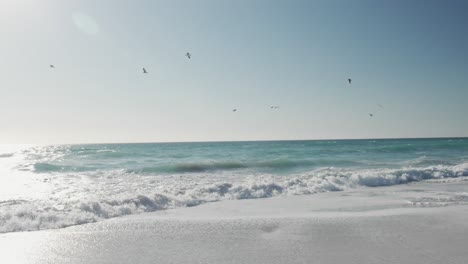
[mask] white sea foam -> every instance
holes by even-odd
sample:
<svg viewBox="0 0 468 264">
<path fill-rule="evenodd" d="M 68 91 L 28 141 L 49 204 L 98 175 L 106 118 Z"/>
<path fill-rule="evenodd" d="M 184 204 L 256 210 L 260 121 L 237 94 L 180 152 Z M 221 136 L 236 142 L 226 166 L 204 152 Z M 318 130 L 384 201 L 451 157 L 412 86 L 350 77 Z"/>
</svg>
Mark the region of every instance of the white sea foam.
<svg viewBox="0 0 468 264">
<path fill-rule="evenodd" d="M 395 185 L 416 181 L 454 178 L 468 176 L 468 162 L 454 166 L 436 166 L 421 168 L 383 169 L 350 169 L 324 168 L 305 173 L 282 176 L 268 174 L 232 178 L 222 175 L 215 179 L 211 175 L 183 176 L 177 175 L 158 178 L 127 173 L 123 170 L 85 176 L 78 174 L 48 176 L 48 180 L 54 187 L 47 199 L 21 199 L 0 201 L 0 232 L 9 232 L 57 228 L 87 223 L 120 216 L 188 206 L 194 206 L 205 203 L 226 200 L 265 198 L 282 195 L 312 194 L 319 192 L 338 191 L 365 186 L 372 187 Z M 415 201 L 415 204 L 423 204 L 427 201 Z"/>
</svg>

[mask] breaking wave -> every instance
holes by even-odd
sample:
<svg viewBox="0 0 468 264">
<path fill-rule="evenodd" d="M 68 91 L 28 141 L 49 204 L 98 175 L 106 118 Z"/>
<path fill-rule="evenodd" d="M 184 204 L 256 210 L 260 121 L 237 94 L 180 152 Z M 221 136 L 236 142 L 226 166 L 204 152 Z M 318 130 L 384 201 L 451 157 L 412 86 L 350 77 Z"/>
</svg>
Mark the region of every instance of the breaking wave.
<svg viewBox="0 0 468 264">
<path fill-rule="evenodd" d="M 451 178 L 468 176 L 468 163 L 453 166 L 433 166 L 421 168 L 383 169 L 354 169 L 324 168 L 308 172 L 280 177 L 269 175 L 258 175 L 238 181 L 200 182 L 194 185 L 167 184 L 161 189 L 160 185 L 154 184 L 152 193 L 140 193 L 137 187 L 131 191 L 103 195 L 99 198 L 88 198 L 84 194 L 81 199 L 66 198 L 62 196 L 45 201 L 28 201 L 24 200 L 0 201 L 0 232 L 9 232 L 59 228 L 75 225 L 94 222 L 109 218 L 181 207 L 186 207 L 224 200 L 254 199 L 285 195 L 299 195 L 333 191 L 340 191 L 364 186 L 371 187 L 387 186 L 425 180 Z M 143 184 L 151 184 L 150 180 Z M 222 166 L 237 166 L 228 164 Z M 89 193 L 93 190 L 85 190 Z"/>
</svg>

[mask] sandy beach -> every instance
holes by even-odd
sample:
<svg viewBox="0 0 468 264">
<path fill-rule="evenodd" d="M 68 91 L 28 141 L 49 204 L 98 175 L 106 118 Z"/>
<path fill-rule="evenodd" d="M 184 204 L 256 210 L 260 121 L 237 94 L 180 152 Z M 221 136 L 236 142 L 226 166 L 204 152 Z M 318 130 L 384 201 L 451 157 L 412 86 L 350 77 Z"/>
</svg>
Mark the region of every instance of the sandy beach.
<svg viewBox="0 0 468 264">
<path fill-rule="evenodd" d="M 279 197 L 264 199 L 216 202 L 194 207 L 176 209 L 112 219 L 104 221 L 61 229 L 0 234 L 0 254 L 3 263 L 427 263 L 466 263 L 468 259 L 466 244 L 468 237 L 468 182 L 466 178 L 432 181 L 390 187 L 366 188 L 351 191 L 323 193 L 314 195 Z"/>
</svg>

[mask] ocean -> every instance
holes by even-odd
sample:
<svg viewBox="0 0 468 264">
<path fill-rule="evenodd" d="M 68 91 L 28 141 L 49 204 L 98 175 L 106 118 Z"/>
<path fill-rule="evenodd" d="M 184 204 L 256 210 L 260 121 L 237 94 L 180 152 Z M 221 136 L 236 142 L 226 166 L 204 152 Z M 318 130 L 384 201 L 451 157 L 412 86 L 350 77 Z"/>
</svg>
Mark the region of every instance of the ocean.
<svg viewBox="0 0 468 264">
<path fill-rule="evenodd" d="M 306 141 L 269 141 L 235 142 L 105 144 L 59 145 L 38 146 L 26 145 L 0 145 L 0 233 L 59 228 L 93 222 L 110 218 L 182 207 L 196 206 L 204 203 L 225 200 L 252 199 L 292 195 L 312 195 L 316 193 L 414 183 L 420 181 L 463 177 L 468 176 L 468 138 L 443 138 L 435 139 L 326 140 Z"/>
</svg>

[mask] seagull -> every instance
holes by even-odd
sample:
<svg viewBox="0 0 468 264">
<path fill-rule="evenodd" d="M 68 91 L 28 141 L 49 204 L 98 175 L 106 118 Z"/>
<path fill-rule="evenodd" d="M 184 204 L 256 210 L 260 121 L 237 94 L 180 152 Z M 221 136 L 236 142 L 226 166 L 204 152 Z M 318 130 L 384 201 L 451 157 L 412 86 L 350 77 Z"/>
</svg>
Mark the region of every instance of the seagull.
<svg viewBox="0 0 468 264">
<path fill-rule="evenodd" d="M 375 116 L 371 113 L 369 113 L 369 116 L 371 117 Z"/>
<path fill-rule="evenodd" d="M 348 78 L 349 85 L 350 83 L 351 85 L 352 79 Z"/>
<path fill-rule="evenodd" d="M 51 68 L 55 68 L 55 66 L 51 64 L 50 67 Z"/>
<path fill-rule="evenodd" d="M 235 112 L 238 110 L 236 109 L 231 110 L 234 112 Z"/>
<path fill-rule="evenodd" d="M 191 54 L 187 52 L 185 56 L 189 57 L 187 58 L 190 59 L 191 59 Z"/>
<path fill-rule="evenodd" d="M 272 106 L 269 108 L 274 109 L 279 109 L 281 107 L 277 106 Z"/>
<path fill-rule="evenodd" d="M 143 74 L 147 74 L 148 73 L 144 67 L 143 70 Z"/>
</svg>

